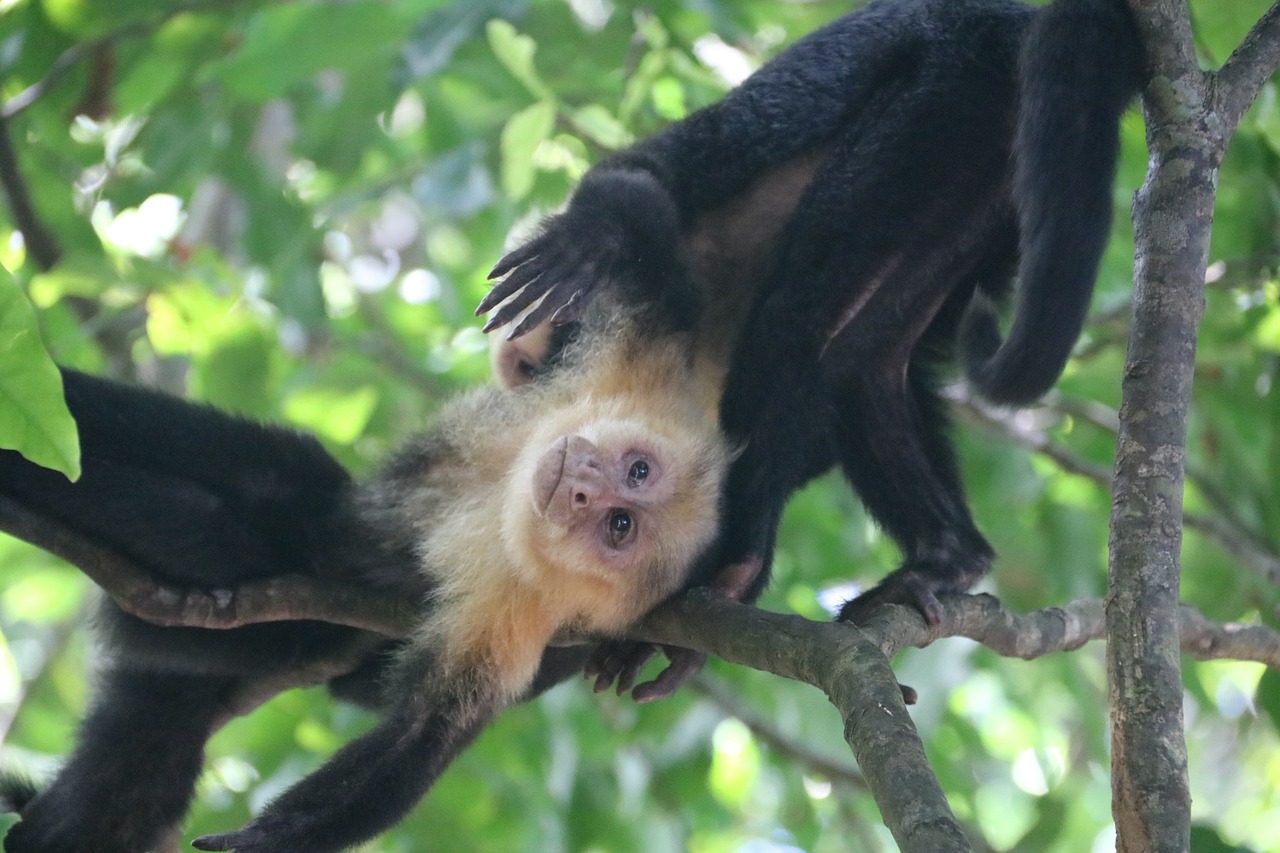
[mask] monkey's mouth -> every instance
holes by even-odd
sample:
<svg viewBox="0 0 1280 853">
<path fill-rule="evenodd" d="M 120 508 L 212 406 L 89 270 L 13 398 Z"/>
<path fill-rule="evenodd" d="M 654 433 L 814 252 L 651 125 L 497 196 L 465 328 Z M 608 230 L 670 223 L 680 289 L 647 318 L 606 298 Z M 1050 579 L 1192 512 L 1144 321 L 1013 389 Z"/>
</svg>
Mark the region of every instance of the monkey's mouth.
<svg viewBox="0 0 1280 853">
<path fill-rule="evenodd" d="M 557 492 L 563 478 L 569 443 L 568 436 L 560 436 L 543 454 L 535 467 L 533 496 L 535 509 L 541 516 L 546 514 Z"/>
</svg>

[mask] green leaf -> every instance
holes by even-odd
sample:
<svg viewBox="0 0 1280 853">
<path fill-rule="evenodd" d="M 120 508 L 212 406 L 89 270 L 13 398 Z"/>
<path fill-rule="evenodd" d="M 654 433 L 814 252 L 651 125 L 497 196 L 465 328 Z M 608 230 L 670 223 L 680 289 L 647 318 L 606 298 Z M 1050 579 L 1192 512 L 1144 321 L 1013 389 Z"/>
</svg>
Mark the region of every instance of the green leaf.
<svg viewBox="0 0 1280 853">
<path fill-rule="evenodd" d="M 655 109 L 659 115 L 668 120 L 675 121 L 682 119 L 688 112 L 684 88 L 680 81 L 674 77 L 666 76 L 655 81 L 651 91 L 651 95 Z"/>
<path fill-rule="evenodd" d="M 350 444 L 360 436 L 369 420 L 378 399 L 377 389 L 369 386 L 348 390 L 331 389 L 312 387 L 300 390 L 291 395 L 285 403 L 284 410 L 290 421 L 299 424 L 332 441 L 341 444 Z"/>
<path fill-rule="evenodd" d="M 486 33 L 492 50 L 504 67 L 538 99 L 546 101 L 554 100 L 554 95 L 537 73 L 533 60 L 537 47 L 533 39 L 526 35 L 519 34 L 511 24 L 505 20 L 490 20 L 486 27 Z"/>
<path fill-rule="evenodd" d="M 1280 731 L 1280 675 L 1274 669 L 1267 669 L 1263 674 L 1257 686 L 1255 701 L 1260 709 L 1269 717 L 1274 727 Z"/>
<path fill-rule="evenodd" d="M 602 105 L 591 104 L 575 111 L 572 115 L 573 124 L 583 133 L 604 147 L 615 150 L 623 148 L 634 142 L 634 137 L 620 121 Z"/>
<path fill-rule="evenodd" d="M 234 94 L 247 99 L 263 101 L 276 97 L 324 70 L 352 70 L 394 55 L 396 41 L 389 36 L 401 28 L 399 16 L 390 4 L 363 0 L 363 2 L 339 3 L 289 4 L 267 8 L 256 16 L 239 49 L 222 63 L 215 75 Z"/>
<path fill-rule="evenodd" d="M 1197 824 L 1191 828 L 1191 844 L 1190 849 L 1200 853 L 1250 853 L 1249 849 L 1232 845 L 1225 841 L 1212 827 L 1202 824 Z"/>
<path fill-rule="evenodd" d="M 31 461 L 66 474 L 72 481 L 80 477 L 79 445 L 75 422 L 65 404 L 60 374 L 41 341 L 33 309 L 8 270 L 0 270 L 0 446 L 16 450 Z"/>
<path fill-rule="evenodd" d="M 402 48 L 403 74 L 408 80 L 415 80 L 435 75 L 448 65 L 459 48 L 476 37 L 483 23 L 492 18 L 510 18 L 522 15 L 528 4 L 526 0 L 471 0 L 467 3 L 443 2 L 442 7 L 421 17 Z"/>
<path fill-rule="evenodd" d="M 59 28 L 74 35 L 87 38 L 103 36 L 124 25 L 146 19 L 167 6 L 173 6 L 172 2 L 158 4 L 152 0 L 44 0 L 44 9 L 50 20 Z"/>
<path fill-rule="evenodd" d="M 501 180 L 504 191 L 513 198 L 522 199 L 532 190 L 535 175 L 534 154 L 539 145 L 550 136 L 553 130 L 556 112 L 554 103 L 547 101 L 540 101 L 519 112 L 508 121 L 502 130 L 500 143 L 502 155 L 501 166 Z"/>
</svg>

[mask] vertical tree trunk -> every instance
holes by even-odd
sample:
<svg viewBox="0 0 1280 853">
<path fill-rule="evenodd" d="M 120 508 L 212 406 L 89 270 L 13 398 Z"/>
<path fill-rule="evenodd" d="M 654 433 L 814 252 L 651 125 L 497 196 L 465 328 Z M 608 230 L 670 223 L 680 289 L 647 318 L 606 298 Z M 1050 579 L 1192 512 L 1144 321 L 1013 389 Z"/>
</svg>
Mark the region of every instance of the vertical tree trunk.
<svg viewBox="0 0 1280 853">
<path fill-rule="evenodd" d="M 1113 494 L 1107 622 L 1112 711 L 1113 809 L 1121 853 L 1176 853 L 1189 849 L 1190 801 L 1182 711 L 1178 618 L 1183 477 L 1187 415 L 1190 403 L 1197 333 L 1204 306 L 1203 290 L 1218 169 L 1228 140 L 1244 112 L 1280 60 L 1280 2 L 1270 8 L 1218 74 L 1204 74 L 1199 67 L 1184 0 L 1129 0 L 1146 45 L 1149 82 L 1143 96 L 1150 157 L 1148 175 L 1134 202 L 1136 253 L 1133 330 L 1125 368 Z"/>
</svg>

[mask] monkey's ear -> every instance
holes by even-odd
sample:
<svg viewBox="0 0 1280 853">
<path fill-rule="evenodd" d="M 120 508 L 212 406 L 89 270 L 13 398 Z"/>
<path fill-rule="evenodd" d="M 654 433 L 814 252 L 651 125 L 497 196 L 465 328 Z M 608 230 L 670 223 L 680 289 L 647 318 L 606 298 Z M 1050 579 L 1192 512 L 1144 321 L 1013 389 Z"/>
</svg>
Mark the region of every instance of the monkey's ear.
<svg viewBox="0 0 1280 853">
<path fill-rule="evenodd" d="M 509 334 L 519 320 L 497 330 L 497 334 L 490 337 L 490 365 L 495 379 L 500 386 L 507 389 L 519 387 L 533 380 L 545 370 L 551 353 L 553 327 L 547 322 L 525 335 L 510 339 Z"/>
<path fill-rule="evenodd" d="M 247 420 L 170 396 L 64 370 L 67 402 L 79 425 L 84 475 L 73 484 L 60 474 L 32 464 L 13 451 L 0 451 L 0 529 L 60 556 L 90 573 L 104 550 L 123 558 L 151 577 L 209 588 L 295 571 L 313 571 L 317 560 L 326 560 L 334 515 L 342 505 L 351 483 L 349 475 L 312 436 Z"/>
</svg>

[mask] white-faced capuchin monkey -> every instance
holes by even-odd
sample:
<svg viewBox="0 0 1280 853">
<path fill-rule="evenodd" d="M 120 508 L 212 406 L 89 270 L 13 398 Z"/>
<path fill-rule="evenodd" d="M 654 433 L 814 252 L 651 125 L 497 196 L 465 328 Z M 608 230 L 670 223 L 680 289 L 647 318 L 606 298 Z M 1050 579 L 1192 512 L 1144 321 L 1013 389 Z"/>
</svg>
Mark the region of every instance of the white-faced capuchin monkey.
<svg viewBox="0 0 1280 853">
<path fill-rule="evenodd" d="M 594 307 L 556 376 L 511 391 L 483 390 L 449 404 L 424 439 L 406 446 L 361 494 L 360 509 L 376 517 L 377 527 L 409 530 L 433 591 L 413 640 L 404 648 L 388 692 L 392 703 L 382 722 L 284 794 L 240 831 L 195 839 L 197 849 L 259 853 L 337 850 L 365 839 L 393 824 L 419 799 L 447 764 L 495 714 L 527 690 L 549 641 L 561 630 L 616 636 L 684 583 L 695 560 L 717 535 L 719 491 L 730 458 L 716 418 L 721 376 L 701 364 L 695 293 L 682 293 L 677 325 L 657 319 L 671 309 L 651 305 L 642 310 L 621 301 Z M 673 216 L 647 237 L 671 253 L 676 239 Z"/>
<path fill-rule="evenodd" d="M 729 565 L 763 565 L 748 600 L 766 583 L 779 516 L 789 494 L 811 477 L 839 463 L 871 513 L 903 548 L 902 566 L 841 613 L 851 619 L 883 600 L 905 603 L 936 619 L 939 593 L 969 588 L 994 556 L 969 512 L 932 377 L 957 351 L 976 387 L 990 399 L 1015 405 L 1033 400 L 1057 380 L 1081 328 L 1109 227 L 1119 119 L 1142 80 L 1142 52 L 1124 0 L 1059 0 L 1036 8 L 1008 0 L 879 0 L 803 38 L 720 101 L 594 167 L 543 235 L 499 262 L 495 326 L 515 319 L 519 333 L 555 317 L 579 325 L 578 336 L 552 330 L 546 364 L 516 352 L 499 366 L 510 376 L 544 373 L 517 391 L 481 394 L 450 407 L 428 438 L 404 451 L 370 487 L 352 488 L 312 449 L 267 440 L 252 452 L 224 439 L 208 454 L 177 418 L 162 419 L 153 441 L 117 427 L 130 410 L 95 422 L 107 439 L 95 489 L 116 501 L 82 501 L 82 514 L 65 521 L 172 575 L 216 589 L 275 570 L 320 571 L 400 589 L 431 586 L 417 637 L 402 645 L 382 700 L 384 720 L 236 832 L 199 839 L 200 848 L 248 853 L 325 853 L 358 843 L 397 821 L 492 714 L 522 691 L 548 638 L 561 627 L 614 633 L 682 582 L 696 554 L 695 581 L 706 582 Z M 72 760 L 50 789 L 30 802 L 7 844 L 14 853 L 130 852 L 119 823 L 149 839 L 182 816 L 225 682 L 150 665 L 164 636 L 190 651 L 188 665 L 226 651 L 253 676 L 255 661 L 305 658 L 336 627 L 291 623 L 215 632 L 149 634 L 148 644 L 119 644 L 118 660 L 148 664 L 119 670 L 91 711 Z M 1002 340 L 990 304 L 1016 291 L 1012 329 Z M 0 453 L 0 496 L 19 500 L 30 473 L 11 476 Z M 94 810 L 118 791 L 131 808 L 107 816 Z M 735 452 L 723 491 L 720 474 L 728 463 L 719 427 Z M 631 657 L 601 675 L 633 673 Z M 44 511 L 56 517 L 66 502 L 43 500 Z M 165 808 L 146 812 L 157 793 Z"/>
<path fill-rule="evenodd" d="M 226 446 L 233 432 L 249 427 L 210 409 L 72 374 L 73 410 L 83 414 L 105 401 L 164 414 L 155 442 L 90 418 L 86 469 L 102 468 L 85 483 L 68 484 L 9 453 L 0 458 L 0 494 L 100 541 L 113 534 L 98 499 L 112 494 L 157 523 L 211 528 L 209 548 L 221 548 L 243 524 L 248 564 L 261 546 L 263 566 L 335 576 L 422 594 L 417 627 L 382 675 L 381 722 L 273 802 L 245 828 L 195 839 L 197 849 L 266 853 L 325 853 L 358 844 L 394 824 L 419 800 L 449 763 L 498 712 L 527 693 L 556 634 L 616 636 L 684 584 L 696 558 L 717 534 L 720 489 L 730 458 L 717 424 L 720 374 L 697 349 L 701 294 L 680 276 L 664 274 L 677 239 L 673 215 L 647 222 L 642 254 L 652 251 L 671 303 L 604 300 L 592 306 L 555 377 L 514 390 L 481 389 L 447 403 L 427 434 L 406 444 L 368 483 L 352 485 L 338 468 L 310 494 L 300 472 L 258 477 L 291 457 L 323 453 L 298 437 L 254 425 L 266 455 Z M 21 819 L 5 840 L 9 853 L 142 853 L 184 812 L 228 674 L 257 675 L 290 655 L 250 629 L 299 628 L 295 623 L 220 631 L 144 626 L 113 610 L 105 641 L 122 659 L 145 645 L 182 645 L 186 652 L 139 671 L 140 654 L 124 672 L 112 671 L 65 772 L 43 793 L 27 791 Z M 178 432 L 190 442 L 193 431 L 215 439 L 207 472 L 176 451 Z M 215 678 L 192 678 L 216 658 L 245 653 L 256 643 L 266 661 L 232 660 Z M 309 633 L 275 635 L 304 658 L 307 642 L 338 642 L 319 625 Z M 146 561 L 145 536 L 128 535 L 112 544 Z M 106 802 L 136 802 L 141 812 L 95 818 Z M 159 809 L 142 802 L 162 782 L 172 786 Z M 149 490 L 154 502 L 122 493 L 129 482 Z M 279 487 L 299 492 L 293 497 L 252 493 Z M 184 505 L 209 515 L 164 515 Z M 149 761 L 161 762 L 160 779 L 147 777 Z M 219 573 L 218 552 L 206 559 L 209 574 Z M 270 573 L 245 566 L 243 577 Z"/>
<path fill-rule="evenodd" d="M 802 38 L 720 100 L 591 167 L 564 211 L 549 219 L 540 234 L 499 261 L 492 274 L 501 278 L 482 305 L 493 328 L 512 323 L 513 352 L 500 351 L 496 366 L 512 385 L 553 371 L 562 328 L 523 345 L 519 336 L 549 322 L 564 325 L 637 262 L 622 234 L 643 215 L 613 216 L 609 198 L 646 180 L 659 209 L 674 204 L 692 269 L 708 284 L 710 309 L 731 342 L 720 419 L 738 454 L 727 479 L 720 539 L 692 577 L 695 583 L 729 565 L 757 562 L 762 567 L 744 598 L 752 601 L 766 584 L 781 512 L 789 496 L 811 478 L 838 464 L 871 515 L 900 547 L 903 563 L 880 583 L 844 605 L 838 618 L 857 622 L 882 602 L 913 606 L 934 623 L 942 616 L 938 593 L 966 591 L 987 571 L 995 555 L 969 511 L 938 388 L 940 374 L 958 362 L 974 391 L 997 405 L 1026 405 L 1038 399 L 1060 377 L 1082 328 L 1110 228 L 1120 120 L 1143 81 L 1143 47 L 1125 0 L 1060 0 L 1034 6 L 1008 0 L 878 0 Z M 615 656 L 596 668 L 602 680 L 628 687 L 641 657 Z M 650 699 L 679 682 L 678 672 L 642 687 Z M 1001 333 L 996 306 L 1013 302 L 1008 334 Z"/>
</svg>

